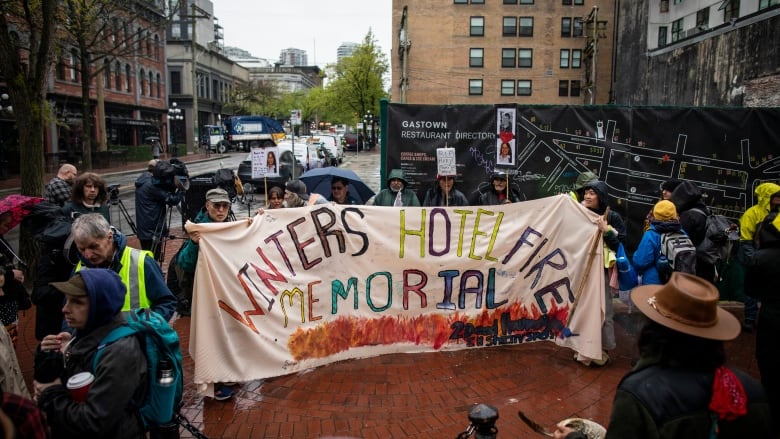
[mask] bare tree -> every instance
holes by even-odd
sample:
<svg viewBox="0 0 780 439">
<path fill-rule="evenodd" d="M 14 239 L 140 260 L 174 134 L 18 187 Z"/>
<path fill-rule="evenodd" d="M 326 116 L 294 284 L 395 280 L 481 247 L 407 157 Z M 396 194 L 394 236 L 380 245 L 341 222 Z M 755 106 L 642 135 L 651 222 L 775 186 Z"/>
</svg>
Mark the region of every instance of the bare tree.
<svg viewBox="0 0 780 439">
<path fill-rule="evenodd" d="M 39 196 L 43 193 L 44 159 L 43 134 L 47 108 L 45 97 L 45 87 L 48 77 L 51 47 L 57 24 L 62 16 L 59 12 L 57 0 L 2 0 L 0 4 L 0 50 L 0 72 L 5 80 L 13 108 L 18 133 L 21 169 L 21 192 L 26 195 Z"/>
<path fill-rule="evenodd" d="M 70 67 L 76 69 L 80 74 L 83 130 L 84 134 L 82 147 L 83 165 L 85 169 L 92 169 L 93 134 L 92 117 L 92 101 L 90 97 L 90 88 L 94 79 L 99 97 L 102 97 L 102 84 L 100 76 L 116 59 L 130 57 L 152 43 L 144 38 L 149 23 L 164 29 L 165 21 L 164 11 L 155 8 L 153 2 L 129 2 L 123 3 L 112 0 L 65 0 L 63 5 L 68 16 L 63 25 L 66 34 L 65 43 L 73 45 L 77 54 L 78 64 Z M 138 20 L 143 20 L 143 26 L 135 24 Z M 105 149 L 105 145 L 101 145 L 99 149 Z"/>
<path fill-rule="evenodd" d="M 1 0 L 0 8 L 0 72 L 5 80 L 12 105 L 17 128 L 20 154 L 21 194 L 39 197 L 43 192 L 44 162 L 44 147 L 43 136 L 47 110 L 45 91 L 49 70 L 51 45 L 59 22 L 61 18 L 57 0 Z M 26 230 L 22 229 L 19 250 L 21 256 L 32 268 L 37 260 L 37 246 Z"/>
</svg>

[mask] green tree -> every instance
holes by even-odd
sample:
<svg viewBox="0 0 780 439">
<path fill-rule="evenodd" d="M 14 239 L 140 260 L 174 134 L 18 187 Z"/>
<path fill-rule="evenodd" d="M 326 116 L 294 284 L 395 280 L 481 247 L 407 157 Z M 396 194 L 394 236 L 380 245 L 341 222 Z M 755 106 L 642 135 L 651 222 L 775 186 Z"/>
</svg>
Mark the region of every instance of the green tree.
<svg viewBox="0 0 780 439">
<path fill-rule="evenodd" d="M 378 114 L 380 100 L 388 95 L 383 88 L 384 78 L 390 68 L 385 54 L 381 52 L 371 29 L 364 38 L 362 45 L 358 46 L 353 54 L 340 60 L 333 70 L 333 78 L 328 87 L 331 96 L 338 96 L 340 109 L 333 112 L 340 117 L 350 117 L 348 123 L 353 124 L 359 121 L 367 111 L 371 110 L 374 114 Z M 342 120 L 338 122 L 348 122 Z"/>
<path fill-rule="evenodd" d="M 278 84 L 274 81 L 254 81 L 250 83 L 236 85 L 233 91 L 231 102 L 225 105 L 225 111 L 239 115 L 259 114 L 264 115 L 269 114 L 270 109 L 281 99 L 281 94 Z"/>
</svg>

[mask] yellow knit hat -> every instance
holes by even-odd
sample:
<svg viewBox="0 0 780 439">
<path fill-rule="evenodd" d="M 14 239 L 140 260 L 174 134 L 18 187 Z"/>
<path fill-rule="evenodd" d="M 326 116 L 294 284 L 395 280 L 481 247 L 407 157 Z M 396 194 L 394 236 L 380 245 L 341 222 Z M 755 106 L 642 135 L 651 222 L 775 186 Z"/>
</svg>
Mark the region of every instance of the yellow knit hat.
<svg viewBox="0 0 780 439">
<path fill-rule="evenodd" d="M 670 201 L 666 200 L 662 200 L 655 204 L 653 211 L 653 216 L 656 221 L 673 221 L 678 219 L 678 217 L 675 205 Z"/>
</svg>

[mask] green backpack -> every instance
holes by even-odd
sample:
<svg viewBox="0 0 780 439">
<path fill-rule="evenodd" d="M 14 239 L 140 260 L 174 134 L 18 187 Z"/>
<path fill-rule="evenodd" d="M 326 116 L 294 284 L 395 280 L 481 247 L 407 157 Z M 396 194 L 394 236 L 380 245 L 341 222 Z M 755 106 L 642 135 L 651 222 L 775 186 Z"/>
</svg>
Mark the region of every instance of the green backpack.
<svg viewBox="0 0 780 439">
<path fill-rule="evenodd" d="M 145 426 L 148 429 L 168 424 L 176 421 L 174 417 L 182 405 L 183 389 L 183 378 L 182 357 L 178 334 L 161 315 L 148 309 L 137 309 L 127 314 L 127 323 L 111 331 L 100 343 L 93 358 L 93 374 L 105 347 L 122 338 L 130 336 L 137 336 L 146 355 L 148 374 L 148 387 L 144 401 L 137 405 Z"/>
</svg>

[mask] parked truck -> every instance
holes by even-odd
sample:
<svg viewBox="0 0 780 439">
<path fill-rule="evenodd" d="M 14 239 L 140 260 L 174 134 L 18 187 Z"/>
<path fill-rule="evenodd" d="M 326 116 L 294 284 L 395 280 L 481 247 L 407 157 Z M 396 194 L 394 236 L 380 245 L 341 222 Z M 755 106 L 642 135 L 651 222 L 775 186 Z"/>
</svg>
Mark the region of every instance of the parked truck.
<svg viewBox="0 0 780 439">
<path fill-rule="evenodd" d="M 286 136 L 285 132 L 281 124 L 272 118 L 265 116 L 246 115 L 242 116 L 234 116 L 224 119 L 225 135 L 225 139 L 230 148 L 237 150 L 248 151 L 252 148 L 260 147 L 273 146 Z"/>
</svg>

